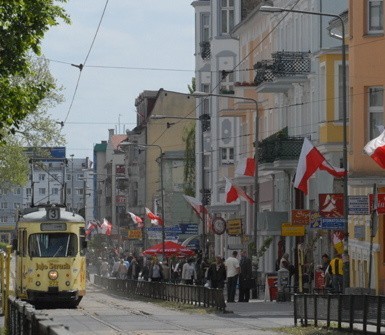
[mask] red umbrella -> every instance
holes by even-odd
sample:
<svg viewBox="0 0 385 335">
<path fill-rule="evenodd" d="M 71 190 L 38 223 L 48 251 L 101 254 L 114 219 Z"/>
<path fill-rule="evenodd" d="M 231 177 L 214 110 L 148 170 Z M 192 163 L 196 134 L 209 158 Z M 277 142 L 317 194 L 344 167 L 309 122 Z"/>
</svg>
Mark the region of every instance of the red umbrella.
<svg viewBox="0 0 385 335">
<path fill-rule="evenodd" d="M 166 257 L 177 256 L 191 256 L 196 255 L 194 251 L 180 244 L 170 241 L 165 241 L 164 244 L 164 252 Z M 144 255 L 155 256 L 159 254 L 163 254 L 163 244 L 162 242 L 160 243 L 155 245 L 151 247 L 144 251 L 143 252 Z"/>
</svg>

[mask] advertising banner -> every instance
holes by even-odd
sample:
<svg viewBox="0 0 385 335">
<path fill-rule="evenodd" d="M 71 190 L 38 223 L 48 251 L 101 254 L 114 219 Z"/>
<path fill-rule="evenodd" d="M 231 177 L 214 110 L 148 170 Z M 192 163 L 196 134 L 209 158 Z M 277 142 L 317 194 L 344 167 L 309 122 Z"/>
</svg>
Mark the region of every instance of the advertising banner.
<svg viewBox="0 0 385 335">
<path fill-rule="evenodd" d="M 324 218 L 336 218 L 343 217 L 344 211 L 344 198 L 342 193 L 329 193 L 325 194 L 319 194 L 319 212 L 321 217 Z"/>
</svg>

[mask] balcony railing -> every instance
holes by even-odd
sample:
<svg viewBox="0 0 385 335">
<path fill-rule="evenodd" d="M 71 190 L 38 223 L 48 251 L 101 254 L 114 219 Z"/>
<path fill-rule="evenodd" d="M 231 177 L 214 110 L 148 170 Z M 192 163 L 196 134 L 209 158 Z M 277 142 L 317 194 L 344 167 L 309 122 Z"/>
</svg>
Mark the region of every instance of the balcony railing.
<svg viewBox="0 0 385 335">
<path fill-rule="evenodd" d="M 210 59 L 211 55 L 210 42 L 206 41 L 204 41 L 200 43 L 201 51 L 201 56 L 203 60 L 205 60 Z"/>
<path fill-rule="evenodd" d="M 287 52 L 283 51 L 281 52 L 276 52 L 272 54 L 272 60 L 263 60 L 255 64 L 254 68 L 256 72 L 255 80 L 254 81 L 256 85 L 259 85 L 266 81 L 271 82 L 278 78 L 289 77 L 301 75 L 303 76 L 309 74 L 311 69 L 311 61 L 309 52 Z"/>
<path fill-rule="evenodd" d="M 259 143 L 259 162 L 264 163 L 272 163 L 278 160 L 298 160 L 302 148 L 303 142 L 303 137 L 289 137 L 285 134 L 287 129 L 285 129 L 275 134 L 270 137 L 265 139 Z"/>
</svg>

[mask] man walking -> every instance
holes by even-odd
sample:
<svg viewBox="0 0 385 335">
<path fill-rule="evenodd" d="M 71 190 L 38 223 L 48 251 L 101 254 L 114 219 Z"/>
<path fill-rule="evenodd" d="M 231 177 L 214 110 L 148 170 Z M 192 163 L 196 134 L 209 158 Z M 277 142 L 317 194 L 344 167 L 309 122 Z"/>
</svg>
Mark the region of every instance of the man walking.
<svg viewBox="0 0 385 335">
<path fill-rule="evenodd" d="M 252 287 L 252 264 L 251 260 L 248 256 L 247 258 L 247 253 L 244 249 L 241 253 L 240 267 L 239 284 L 239 297 L 238 302 L 249 302 L 250 296 L 250 290 Z"/>
<path fill-rule="evenodd" d="M 237 285 L 238 276 L 240 272 L 240 268 L 239 261 L 237 258 L 238 253 L 237 251 L 233 251 L 232 256 L 228 257 L 225 262 L 226 271 L 227 279 L 227 302 L 235 302 L 236 285 Z"/>
<path fill-rule="evenodd" d="M 338 253 L 330 262 L 330 264 L 329 269 L 332 276 L 332 281 L 333 293 L 343 293 L 343 265 L 342 256 Z"/>
</svg>

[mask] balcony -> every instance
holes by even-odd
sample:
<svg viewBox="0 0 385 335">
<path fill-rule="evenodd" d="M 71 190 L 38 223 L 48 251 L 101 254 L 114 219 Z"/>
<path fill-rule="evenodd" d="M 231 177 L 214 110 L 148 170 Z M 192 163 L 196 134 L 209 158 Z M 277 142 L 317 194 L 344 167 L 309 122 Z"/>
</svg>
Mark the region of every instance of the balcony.
<svg viewBox="0 0 385 335">
<path fill-rule="evenodd" d="M 254 81 L 257 86 L 257 92 L 262 93 L 285 93 L 291 88 L 293 83 L 300 83 L 306 81 L 311 69 L 311 61 L 309 52 L 287 52 L 283 51 L 281 52 L 276 52 L 272 54 L 272 60 L 263 60 L 255 64 L 254 67 L 256 73 Z"/>
<path fill-rule="evenodd" d="M 207 60 L 210 59 L 211 55 L 210 42 L 206 41 L 204 41 L 200 43 L 201 52 L 201 56 L 203 60 Z"/>
<path fill-rule="evenodd" d="M 285 129 L 263 140 L 259 144 L 259 163 L 268 165 L 267 169 L 291 169 L 296 167 L 302 147 L 303 143 L 303 137 L 291 137 L 287 136 L 287 127 Z"/>
</svg>

